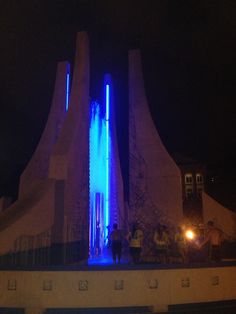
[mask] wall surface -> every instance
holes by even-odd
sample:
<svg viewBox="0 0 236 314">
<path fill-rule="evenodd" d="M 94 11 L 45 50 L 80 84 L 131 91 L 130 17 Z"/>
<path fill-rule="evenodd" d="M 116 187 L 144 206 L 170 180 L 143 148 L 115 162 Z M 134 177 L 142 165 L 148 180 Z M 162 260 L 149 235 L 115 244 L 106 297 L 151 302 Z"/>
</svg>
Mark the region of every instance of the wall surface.
<svg viewBox="0 0 236 314">
<path fill-rule="evenodd" d="M 0 240 L 2 244 L 0 248 L 0 255 L 15 253 L 32 250 L 43 247 L 53 245 L 58 246 L 65 242 L 76 246 L 74 251 L 78 250 L 79 241 L 88 244 L 88 201 L 89 193 L 88 186 L 89 180 L 88 167 L 89 163 L 88 152 L 89 110 L 89 41 L 86 32 L 79 32 L 77 38 L 76 54 L 69 109 L 65 110 L 68 96 L 68 83 L 69 65 L 67 61 L 58 63 L 55 86 L 51 109 L 44 131 L 35 152 L 23 173 L 20 180 L 19 199 L 9 207 L 0 213 Z"/>
<path fill-rule="evenodd" d="M 231 238 L 236 239 L 236 213 L 235 213 L 222 205 L 205 193 L 202 194 L 203 208 L 203 217 L 204 223 L 206 223 L 210 220 L 212 220 L 215 224 L 218 227 L 222 230 Z"/>
<path fill-rule="evenodd" d="M 12 201 L 10 197 L 2 196 L 0 199 L 0 212 L 5 209 L 9 207 Z"/>
<path fill-rule="evenodd" d="M 65 181 L 64 204 L 64 213 L 65 220 L 64 229 L 68 229 L 66 242 L 81 240 L 88 242 L 88 219 L 89 197 L 89 108 L 89 42 L 88 35 L 84 32 L 79 32 L 77 35 L 75 60 L 69 106 L 68 112 L 61 130 L 60 135 L 53 149 L 50 161 L 49 177 L 52 178 Z"/>
<path fill-rule="evenodd" d="M 8 253 L 33 249 L 47 245 L 39 244 L 43 241 L 36 241 L 36 237 L 41 235 L 44 238 L 43 234 L 51 230 L 54 220 L 55 196 L 55 180 L 48 180 L 37 184 L 34 187 L 28 195 L 23 197 L 21 200 L 15 202 L 7 211 L 3 211 L 0 215 L 0 240 L 1 244 L 0 249 L 0 255 Z M 34 240 L 32 242 L 31 240 L 33 236 Z"/>
<path fill-rule="evenodd" d="M 26 308 L 28 313 L 43 313 L 43 309 L 58 308 L 100 308 L 134 306 L 149 306 L 155 311 L 167 311 L 168 305 L 190 303 L 219 301 L 220 300 L 231 300 L 236 299 L 236 266 L 200 268 L 162 269 L 134 269 L 125 267 L 118 270 L 102 269 L 77 271 L 79 270 L 65 270 L 59 271 L 55 270 L 35 271 L 0 271 L 0 307 L 21 308 Z"/>
<path fill-rule="evenodd" d="M 151 116 L 144 87 L 144 83 L 142 71 L 141 56 L 138 50 L 129 51 L 129 170 L 129 193 L 130 215 L 131 219 L 141 220 L 146 225 L 152 225 L 156 226 L 157 222 L 168 224 L 175 224 L 181 222 L 183 217 L 182 206 L 182 197 L 181 174 L 179 169 L 165 148 L 156 129 Z"/>
<path fill-rule="evenodd" d="M 59 62 L 57 66 L 57 70 L 54 90 L 51 107 L 47 122 L 37 147 L 32 157 L 27 166 L 21 175 L 20 180 L 19 194 L 19 198 L 28 193 L 34 184 L 39 180 L 43 179 L 48 178 L 49 167 L 50 157 L 54 145 L 59 135 L 66 113 L 65 104 L 66 106 L 66 93 L 67 75 L 69 66 L 68 62 Z"/>
</svg>

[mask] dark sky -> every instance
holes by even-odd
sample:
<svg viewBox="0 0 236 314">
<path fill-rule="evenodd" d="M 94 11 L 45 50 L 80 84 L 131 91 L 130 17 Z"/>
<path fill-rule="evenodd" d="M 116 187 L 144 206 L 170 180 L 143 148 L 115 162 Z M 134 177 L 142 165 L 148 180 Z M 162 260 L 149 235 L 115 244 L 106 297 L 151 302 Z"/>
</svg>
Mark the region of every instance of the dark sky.
<svg viewBox="0 0 236 314">
<path fill-rule="evenodd" d="M 117 119 L 120 144 L 126 130 L 120 126 L 126 119 L 128 97 L 127 92 L 127 49 L 140 48 L 142 52 L 146 90 L 153 118 L 161 137 L 169 152 L 179 152 L 207 164 L 209 170 L 222 177 L 222 181 L 235 184 L 236 178 L 236 32 L 236 1 L 232 0 L 195 0 L 130 1 L 76 0 L 0 0 L 0 38 L 1 42 L 0 57 L 0 131 L 0 195 L 16 195 L 19 177 L 35 149 L 46 122 L 51 103 L 57 62 L 63 60 L 73 61 L 75 49 L 75 40 L 77 31 L 85 30 L 89 33 L 91 48 L 91 97 L 99 98 L 103 73 L 111 72 L 115 83 L 117 109 Z"/>
</svg>

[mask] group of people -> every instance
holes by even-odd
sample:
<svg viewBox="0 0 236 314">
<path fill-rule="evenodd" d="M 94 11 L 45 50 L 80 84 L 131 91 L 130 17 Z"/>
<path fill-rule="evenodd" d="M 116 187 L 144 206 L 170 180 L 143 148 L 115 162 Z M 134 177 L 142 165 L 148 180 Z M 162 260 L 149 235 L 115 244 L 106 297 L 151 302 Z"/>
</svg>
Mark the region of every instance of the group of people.
<svg viewBox="0 0 236 314">
<path fill-rule="evenodd" d="M 208 242 L 208 261 L 220 261 L 221 259 L 220 249 L 223 238 L 223 232 L 219 229 L 215 227 L 213 221 L 208 221 L 206 229 L 202 229 L 205 233 L 195 231 L 195 237 L 192 238 L 187 236 L 186 230 L 180 226 L 176 228 L 176 232 L 171 237 L 169 232 L 167 226 L 158 224 L 153 233 L 153 243 L 156 259 L 162 264 L 169 263 L 172 255 L 173 251 L 180 257 L 183 263 L 187 263 L 189 261 L 190 251 L 194 249 L 198 253 Z M 120 263 L 121 261 L 122 247 L 125 239 L 129 246 L 129 252 L 131 259 L 131 263 L 135 264 L 139 264 L 144 242 L 144 234 L 140 227 L 135 223 L 127 234 L 125 234 L 119 229 L 117 224 L 115 223 L 109 237 L 113 261 L 115 263 Z"/>
<path fill-rule="evenodd" d="M 189 252 L 195 251 L 195 254 L 199 255 L 199 253 L 202 249 L 204 247 L 208 244 L 207 249 L 207 261 L 212 262 L 217 262 L 221 260 L 221 244 L 224 239 L 224 234 L 219 228 L 215 227 L 213 221 L 208 221 L 206 228 L 198 229 L 197 228 L 193 231 L 196 233 L 188 238 L 188 230 L 185 230 L 180 227 L 179 226 L 177 232 L 175 235 L 175 242 L 177 246 L 177 249 L 184 263 L 188 262 L 190 256 Z"/>
<path fill-rule="evenodd" d="M 142 248 L 143 244 L 143 231 L 139 228 L 137 224 L 133 224 L 132 229 L 125 237 L 126 241 L 128 241 L 129 245 L 129 249 L 130 255 L 132 259 L 132 263 L 137 264 L 139 263 Z M 110 240 L 112 253 L 113 263 L 120 263 L 121 259 L 122 248 L 122 244 L 124 236 L 121 230 L 118 229 L 118 225 L 116 223 L 113 225 L 113 229 L 109 236 Z"/>
</svg>

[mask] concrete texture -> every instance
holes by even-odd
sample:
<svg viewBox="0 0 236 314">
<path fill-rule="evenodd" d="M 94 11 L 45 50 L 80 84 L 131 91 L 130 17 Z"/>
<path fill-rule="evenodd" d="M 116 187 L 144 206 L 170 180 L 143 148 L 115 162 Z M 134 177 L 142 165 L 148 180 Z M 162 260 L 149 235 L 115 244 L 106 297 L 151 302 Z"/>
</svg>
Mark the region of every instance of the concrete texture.
<svg viewBox="0 0 236 314">
<path fill-rule="evenodd" d="M 3 196 L 0 198 L 0 212 L 5 209 L 9 207 L 11 205 L 12 201 L 13 200 L 9 197 Z"/>
<path fill-rule="evenodd" d="M 49 117 L 40 141 L 32 158 L 21 176 L 19 194 L 19 199 L 11 206 L 0 213 L 0 241 L 5 244 L 1 246 L 1 255 L 7 255 L 7 262 L 10 262 L 9 258 L 16 258 L 17 253 L 40 248 L 52 247 L 51 257 L 63 264 L 65 255 L 70 254 L 73 262 L 73 255 L 79 256 L 74 251 L 81 249 L 79 241 L 87 243 L 88 231 L 88 162 L 89 102 L 89 46 L 87 34 L 81 31 L 77 37 L 75 64 L 70 100 L 69 111 L 65 110 L 66 98 L 66 76 L 68 68 L 68 62 L 60 62 L 58 66 L 53 99 Z M 71 244 L 69 254 L 62 244 L 66 242 Z M 31 263 L 36 262 L 31 259 Z"/>
<path fill-rule="evenodd" d="M 75 63 L 74 68 L 72 85 L 68 113 L 62 128 L 61 133 L 51 155 L 49 176 L 58 180 L 64 180 L 65 184 L 64 197 L 64 242 L 78 241 L 82 239 L 88 243 L 88 219 L 89 197 L 89 156 L 88 152 L 89 148 L 89 61 L 89 40 L 86 32 L 80 32 L 77 37 Z"/>
<path fill-rule="evenodd" d="M 20 179 L 19 194 L 19 198 L 21 198 L 26 194 L 27 194 L 34 184 L 39 180 L 43 179 L 48 178 L 50 157 L 53 147 L 57 140 L 60 133 L 61 128 L 66 115 L 65 105 L 66 95 L 66 76 L 67 72 L 68 62 L 59 62 L 57 68 L 56 78 L 52 103 L 50 111 L 46 125 L 38 145 L 32 157 L 27 166 L 21 175 Z"/>
<path fill-rule="evenodd" d="M 236 269 L 234 265 L 230 267 L 218 267 L 167 269 L 130 269 L 126 270 L 119 269 L 119 271 L 99 269 L 91 271 L 87 270 L 79 271 L 56 270 L 34 271 L 0 271 L 1 279 L 0 293 L 1 299 L 1 307 L 7 307 L 23 308 L 31 311 L 32 314 L 41 313 L 46 309 L 84 309 L 118 307 L 122 308 L 130 306 L 133 307 L 149 307 L 154 312 L 168 311 L 168 306 L 175 304 L 188 304 L 200 302 L 210 302 L 222 300 L 236 300 L 236 294 L 235 286 L 236 282 Z"/>
<path fill-rule="evenodd" d="M 28 165 L 22 174 L 20 179 L 19 196 L 18 200 L 4 211 L 0 213 L 0 241 L 5 244 L 1 246 L 1 255 L 8 254 L 17 254 L 21 251 L 33 250 L 39 248 L 51 245 L 51 231 L 54 223 L 55 209 L 55 191 L 56 181 L 48 178 L 50 157 L 53 147 L 59 135 L 62 124 L 65 117 L 66 78 L 68 62 L 61 62 L 58 64 L 54 92 L 50 114 L 40 141 Z"/>
<path fill-rule="evenodd" d="M 109 75 L 110 91 L 111 96 L 110 101 L 110 138 L 111 150 L 110 161 L 111 165 L 110 178 L 111 185 L 110 198 L 110 207 L 112 210 L 113 222 L 117 222 L 120 229 L 125 229 L 127 225 L 127 222 L 124 204 L 123 177 L 122 179 L 120 162 L 118 145 L 117 140 L 116 124 L 115 117 L 115 103 L 113 87 L 112 80 Z"/>
<path fill-rule="evenodd" d="M 31 250 L 41 246 L 43 247 L 50 244 L 50 231 L 54 221 L 55 203 L 55 180 L 47 180 L 34 185 L 33 189 L 23 198 L 17 201 L 9 208 L 0 214 L 0 242 L 1 240 L 0 256 L 9 252 L 15 252 Z M 45 235 L 49 241 L 45 241 Z"/>
<path fill-rule="evenodd" d="M 228 240 L 236 240 L 236 213 L 233 212 L 222 205 L 205 193 L 202 194 L 203 208 L 203 220 L 206 225 L 209 220 L 210 220 L 214 222 L 216 226 L 220 228 L 225 233 L 228 238 Z"/>
<path fill-rule="evenodd" d="M 140 51 L 134 50 L 129 52 L 129 169 L 129 182 L 130 190 L 129 203 L 130 207 L 129 216 L 129 220 L 138 220 L 149 228 L 155 226 L 159 222 L 167 224 L 176 224 L 183 219 L 182 204 L 181 173 L 173 160 L 168 153 L 161 140 L 153 122 L 149 109 L 144 87 Z"/>
</svg>

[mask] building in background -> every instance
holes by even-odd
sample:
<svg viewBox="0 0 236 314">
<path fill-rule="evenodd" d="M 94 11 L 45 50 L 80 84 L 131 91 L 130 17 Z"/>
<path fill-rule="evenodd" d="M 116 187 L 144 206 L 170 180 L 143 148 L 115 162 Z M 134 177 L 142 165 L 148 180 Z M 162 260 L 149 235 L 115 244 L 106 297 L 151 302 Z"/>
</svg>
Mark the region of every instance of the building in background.
<svg viewBox="0 0 236 314">
<path fill-rule="evenodd" d="M 183 212 L 185 219 L 192 223 L 197 224 L 202 223 L 203 221 L 202 194 L 205 191 L 206 177 L 206 169 L 205 165 L 197 161 L 187 157 L 180 154 L 173 154 L 173 157 L 181 172 L 182 186 L 182 192 Z"/>
</svg>

